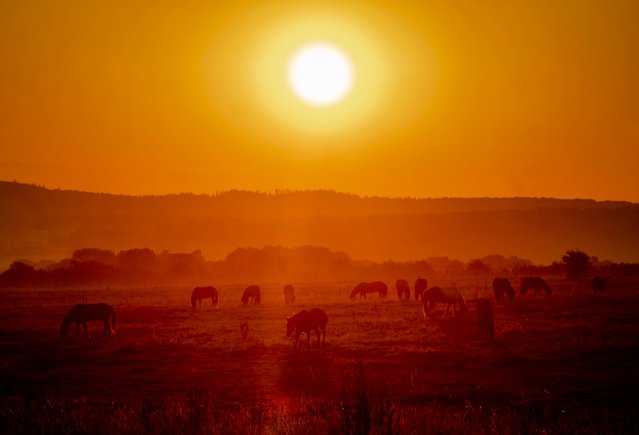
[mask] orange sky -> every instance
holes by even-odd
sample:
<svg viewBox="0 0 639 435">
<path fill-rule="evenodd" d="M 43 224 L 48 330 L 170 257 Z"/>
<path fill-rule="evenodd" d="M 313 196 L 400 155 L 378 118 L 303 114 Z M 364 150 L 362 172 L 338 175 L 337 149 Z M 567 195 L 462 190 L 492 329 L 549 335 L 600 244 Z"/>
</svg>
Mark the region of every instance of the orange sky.
<svg viewBox="0 0 639 435">
<path fill-rule="evenodd" d="M 181 3 L 152 1 L 103 2 L 59 1 L 1 2 L 0 7 L 0 178 L 63 188 L 124 193 L 212 192 L 232 188 L 259 190 L 324 188 L 369 195 L 410 196 L 541 196 L 639 200 L 639 3 L 635 1 L 583 1 L 520 2 L 313 2 L 241 2 L 229 7 L 209 1 Z M 283 78 L 290 50 L 312 40 L 330 40 L 351 54 L 358 74 L 352 95 L 337 107 L 317 109 L 293 100 Z"/>
</svg>

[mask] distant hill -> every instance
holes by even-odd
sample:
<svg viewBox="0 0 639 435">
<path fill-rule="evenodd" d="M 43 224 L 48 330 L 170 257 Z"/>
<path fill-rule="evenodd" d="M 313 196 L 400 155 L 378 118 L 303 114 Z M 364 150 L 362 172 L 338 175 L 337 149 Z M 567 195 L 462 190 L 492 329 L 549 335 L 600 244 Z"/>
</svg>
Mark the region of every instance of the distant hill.
<svg viewBox="0 0 639 435">
<path fill-rule="evenodd" d="M 191 252 L 200 248 L 207 258 L 222 258 L 237 247 L 275 245 L 290 246 L 315 245 L 346 252 L 354 258 L 377 260 L 391 259 L 410 260 L 438 256 L 456 257 L 465 260 L 491 254 L 514 255 L 545 263 L 558 260 L 566 249 L 579 248 L 602 259 L 639 262 L 639 204 L 618 201 L 570 200 L 547 198 L 446 198 L 428 199 L 365 197 L 329 191 L 282 191 L 272 194 L 234 190 L 210 195 L 183 194 L 160 196 L 131 196 L 48 189 L 42 187 L 12 182 L 0 182 L 0 268 L 17 259 L 64 258 L 75 249 L 90 247 L 115 250 L 145 246 L 158 251 Z"/>
</svg>

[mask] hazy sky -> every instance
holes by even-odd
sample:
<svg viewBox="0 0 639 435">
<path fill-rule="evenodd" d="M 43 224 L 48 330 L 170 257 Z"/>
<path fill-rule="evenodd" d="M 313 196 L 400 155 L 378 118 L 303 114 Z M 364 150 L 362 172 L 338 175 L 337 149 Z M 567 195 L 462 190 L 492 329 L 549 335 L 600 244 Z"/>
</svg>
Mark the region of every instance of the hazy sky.
<svg viewBox="0 0 639 435">
<path fill-rule="evenodd" d="M 499 2 L 439 1 L 417 2 L 240 2 L 222 7 L 215 2 L 132 1 L 120 2 L 52 1 L 0 2 L 0 178 L 56 187 L 122 193 L 212 192 L 232 188 L 259 190 L 324 188 L 369 195 L 412 196 L 534 196 L 639 200 L 639 1 L 573 1 Z M 352 93 L 338 106 L 316 109 L 296 99 L 285 81 L 287 61 L 297 48 L 314 41 L 330 41 L 350 54 L 356 72 Z"/>
</svg>

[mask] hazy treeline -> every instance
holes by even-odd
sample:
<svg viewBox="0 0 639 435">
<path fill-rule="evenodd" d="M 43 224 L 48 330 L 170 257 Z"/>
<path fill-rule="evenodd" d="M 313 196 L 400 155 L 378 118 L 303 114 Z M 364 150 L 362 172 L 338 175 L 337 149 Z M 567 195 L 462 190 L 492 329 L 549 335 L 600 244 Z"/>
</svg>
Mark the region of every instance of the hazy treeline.
<svg viewBox="0 0 639 435">
<path fill-rule="evenodd" d="M 352 259 L 347 253 L 334 251 L 321 247 L 306 246 L 291 248 L 268 246 L 261 249 L 251 248 L 238 248 L 219 261 L 207 261 L 199 250 L 189 253 L 155 252 L 149 248 L 130 249 L 117 252 L 94 248 L 81 249 L 74 251 L 71 257 L 58 262 L 44 261 L 36 263 L 25 260 L 13 262 L 8 269 L 0 274 L 0 287 L 50 287 L 67 286 L 190 285 L 199 283 L 296 282 L 327 282 L 384 279 L 391 283 L 398 278 L 414 279 L 418 277 L 449 276 L 453 277 L 476 276 L 489 280 L 496 275 L 566 275 L 566 264 L 559 262 L 544 266 L 533 265 L 530 261 L 513 256 L 491 255 L 465 262 L 445 257 L 431 257 L 423 260 L 402 262 L 392 261 L 378 262 Z M 615 274 L 639 274 L 639 265 L 620 265 L 609 262 L 600 262 L 593 256 L 588 266 L 593 273 Z"/>
<path fill-rule="evenodd" d="M 565 247 L 577 247 L 615 261 L 639 261 L 639 205 L 625 202 L 536 198 L 451 198 L 429 199 L 365 197 L 328 191 L 282 191 L 271 194 L 241 191 L 227 191 L 212 195 L 129 196 L 57 190 L 17 183 L 0 182 L 0 268 L 5 268 L 17 258 L 62 258 L 78 247 L 96 246 L 115 251 L 123 247 L 142 246 L 158 251 L 191 252 L 200 249 L 209 258 L 222 258 L 238 246 L 325 246 L 333 250 L 347 252 L 355 258 L 365 258 L 380 262 L 390 258 L 405 261 L 439 255 L 467 260 L 491 253 L 503 253 L 530 259 L 536 263 L 551 263 Z"/>
</svg>

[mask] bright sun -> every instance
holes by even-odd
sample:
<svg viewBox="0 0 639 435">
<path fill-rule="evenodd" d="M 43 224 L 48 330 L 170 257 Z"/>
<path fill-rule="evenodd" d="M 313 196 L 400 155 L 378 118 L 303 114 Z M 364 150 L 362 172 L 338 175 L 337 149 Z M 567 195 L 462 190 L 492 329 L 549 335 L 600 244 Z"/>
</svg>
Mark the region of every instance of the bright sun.
<svg viewBox="0 0 639 435">
<path fill-rule="evenodd" d="M 350 60 L 346 54 L 337 47 L 327 43 L 313 43 L 303 47 L 293 55 L 288 66 L 288 81 L 295 94 L 304 101 L 315 106 L 330 106 L 344 99 L 350 91 L 353 83 L 353 68 Z"/>
</svg>

